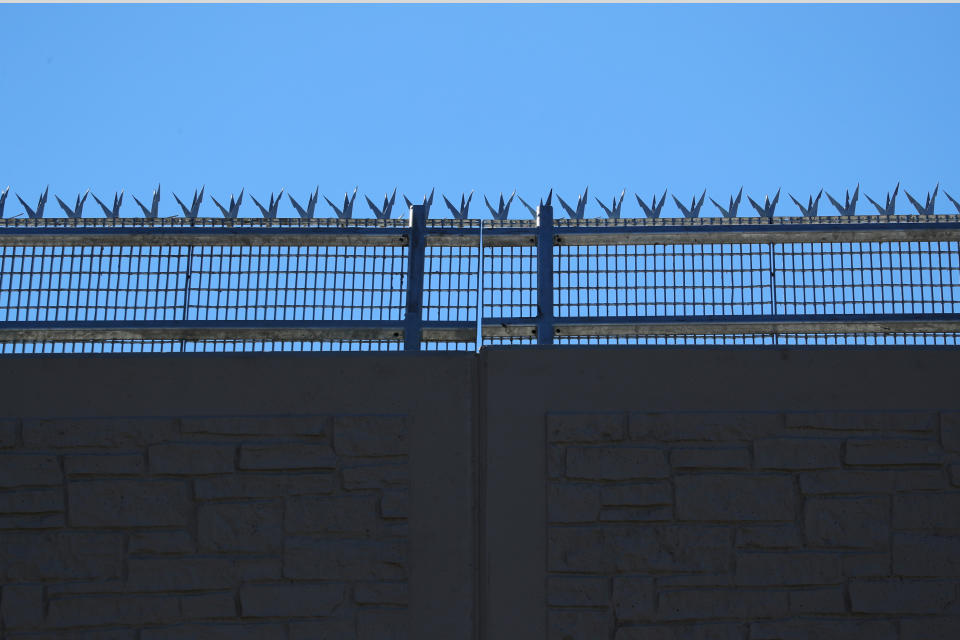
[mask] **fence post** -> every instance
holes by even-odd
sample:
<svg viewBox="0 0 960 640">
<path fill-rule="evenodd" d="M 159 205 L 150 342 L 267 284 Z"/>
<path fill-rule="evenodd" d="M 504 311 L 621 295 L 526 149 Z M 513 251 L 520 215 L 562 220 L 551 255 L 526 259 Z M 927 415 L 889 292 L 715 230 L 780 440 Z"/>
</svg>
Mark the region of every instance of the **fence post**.
<svg viewBox="0 0 960 640">
<path fill-rule="evenodd" d="M 419 351 L 421 347 L 421 322 L 425 258 L 425 245 L 427 210 L 427 205 L 411 205 L 408 227 L 409 231 L 407 287 L 406 296 L 406 306 L 404 324 L 404 351 Z"/>
<path fill-rule="evenodd" d="M 537 345 L 552 345 L 554 341 L 553 330 L 554 311 L 553 280 L 553 237 L 554 233 L 553 216 L 553 208 L 551 204 L 541 204 L 537 209 L 537 302 L 538 306 L 537 325 Z"/>
</svg>

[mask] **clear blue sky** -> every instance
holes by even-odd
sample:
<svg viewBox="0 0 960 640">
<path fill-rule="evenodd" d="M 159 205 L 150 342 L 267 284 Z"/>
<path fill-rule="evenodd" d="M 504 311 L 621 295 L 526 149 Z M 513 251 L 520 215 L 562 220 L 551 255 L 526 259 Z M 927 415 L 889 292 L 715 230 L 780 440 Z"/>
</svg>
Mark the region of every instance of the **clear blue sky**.
<svg viewBox="0 0 960 640">
<path fill-rule="evenodd" d="M 60 215 L 52 193 L 70 200 L 88 186 L 102 197 L 122 188 L 144 200 L 158 180 L 163 184 L 162 214 L 178 211 L 170 190 L 182 196 L 203 184 L 219 199 L 244 187 L 259 198 L 283 187 L 300 199 L 316 185 L 335 202 L 356 185 L 376 201 L 395 186 L 417 200 L 434 185 L 451 197 L 472 189 L 491 195 L 516 188 L 529 201 L 554 187 L 566 200 L 590 184 L 589 216 L 603 215 L 591 196 L 608 200 L 626 186 L 625 216 L 641 215 L 632 194 L 670 191 L 685 200 L 704 189 L 721 203 L 741 186 L 756 199 L 784 187 L 779 213 L 797 213 L 785 192 L 804 197 L 824 186 L 835 195 L 861 181 L 866 194 L 882 197 L 899 179 L 915 196 L 937 183 L 960 197 L 960 155 L 958 5 L 627 6 L 567 5 L 122 6 L 0 5 L 0 184 L 33 199 L 50 183 L 50 212 Z M 471 214 L 488 217 L 478 194 Z M 21 211 L 11 193 L 6 216 Z M 939 198 L 937 212 L 952 212 L 949 201 Z M 434 214 L 448 217 L 438 194 Z M 256 215 L 253 203 L 245 201 L 242 215 Z M 369 216 L 360 194 L 356 214 Z M 208 197 L 201 212 L 216 213 Z M 138 211 L 129 198 L 123 213 Z M 294 215 L 286 201 L 280 215 Z M 518 205 L 511 217 L 527 216 Z"/>
</svg>

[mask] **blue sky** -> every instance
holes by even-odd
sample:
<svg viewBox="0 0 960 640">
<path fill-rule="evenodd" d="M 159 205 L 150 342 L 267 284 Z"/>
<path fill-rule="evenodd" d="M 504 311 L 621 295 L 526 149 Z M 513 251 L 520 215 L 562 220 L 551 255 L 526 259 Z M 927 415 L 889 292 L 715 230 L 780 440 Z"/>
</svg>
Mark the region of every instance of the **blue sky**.
<svg viewBox="0 0 960 640">
<path fill-rule="evenodd" d="M 259 198 L 283 187 L 300 199 L 316 186 L 335 202 L 355 186 L 378 202 L 395 186 L 417 200 L 434 185 L 452 198 L 476 188 L 471 218 L 486 213 L 479 194 L 517 191 L 530 201 L 555 188 L 567 199 L 590 185 L 589 217 L 604 215 L 591 197 L 610 198 L 627 187 L 623 216 L 641 215 L 632 194 L 672 193 L 687 201 L 702 189 L 722 203 L 742 185 L 755 200 L 784 187 L 779 213 L 797 213 L 785 192 L 804 198 L 824 186 L 835 196 L 860 181 L 866 194 L 881 198 L 899 179 L 915 195 L 941 186 L 960 196 L 960 128 L 957 124 L 960 7 L 947 5 L 439 5 L 190 5 L 126 6 L 2 5 L 0 11 L 0 183 L 34 201 L 46 184 L 51 184 L 49 212 L 61 215 L 52 194 L 68 200 L 89 187 L 102 198 L 121 188 L 143 200 L 159 180 L 163 186 L 162 214 L 176 212 L 171 190 L 183 197 L 201 185 L 220 200 L 244 187 Z M 11 192 L 6 216 L 21 211 Z M 242 215 L 256 215 L 254 203 L 245 200 Z M 937 212 L 953 212 L 950 203 L 941 197 Z M 128 197 L 123 214 L 134 215 L 137 207 Z M 219 215 L 208 197 L 201 212 Z M 369 216 L 360 194 L 356 214 Z M 280 215 L 295 215 L 286 201 Z M 511 217 L 527 216 L 518 205 Z"/>
</svg>

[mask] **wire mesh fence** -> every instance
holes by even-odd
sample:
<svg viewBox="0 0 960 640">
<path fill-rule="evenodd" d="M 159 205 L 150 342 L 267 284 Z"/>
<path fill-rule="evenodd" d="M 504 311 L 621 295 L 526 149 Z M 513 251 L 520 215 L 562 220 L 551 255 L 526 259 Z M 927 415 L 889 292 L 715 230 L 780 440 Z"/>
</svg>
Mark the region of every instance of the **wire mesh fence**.
<svg viewBox="0 0 960 640">
<path fill-rule="evenodd" d="M 192 228 L 159 224 L 141 232 L 121 225 L 121 235 L 104 235 L 104 220 L 71 220 L 71 224 L 25 225 L 20 221 L 0 221 L 0 353 L 177 353 L 251 351 L 328 351 L 475 350 L 479 331 L 484 345 L 578 344 L 795 345 L 955 345 L 960 331 L 960 221 L 954 216 L 911 216 L 795 223 L 773 219 L 728 223 L 682 220 L 552 221 L 552 209 L 547 221 L 498 221 L 487 227 L 477 221 L 442 221 L 404 226 L 395 221 L 343 220 L 306 224 L 206 220 Z"/>
</svg>

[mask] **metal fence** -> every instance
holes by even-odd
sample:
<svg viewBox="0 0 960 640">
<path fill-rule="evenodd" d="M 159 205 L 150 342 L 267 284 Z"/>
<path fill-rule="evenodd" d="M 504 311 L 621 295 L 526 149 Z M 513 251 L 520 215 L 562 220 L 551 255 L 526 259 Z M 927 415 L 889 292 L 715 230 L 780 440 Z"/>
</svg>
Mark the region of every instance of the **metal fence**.
<svg viewBox="0 0 960 640">
<path fill-rule="evenodd" d="M 0 349 L 5 353 L 381 350 L 472 350 L 481 344 L 956 344 L 960 329 L 960 215 L 934 215 L 738 218 L 554 219 L 549 199 L 530 221 L 429 220 L 427 205 L 411 205 L 408 219 L 33 219 L 0 221 Z"/>
</svg>

